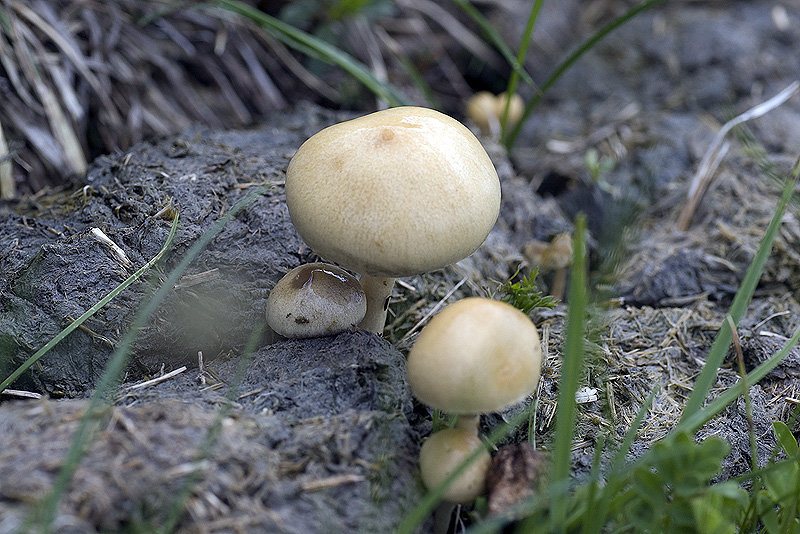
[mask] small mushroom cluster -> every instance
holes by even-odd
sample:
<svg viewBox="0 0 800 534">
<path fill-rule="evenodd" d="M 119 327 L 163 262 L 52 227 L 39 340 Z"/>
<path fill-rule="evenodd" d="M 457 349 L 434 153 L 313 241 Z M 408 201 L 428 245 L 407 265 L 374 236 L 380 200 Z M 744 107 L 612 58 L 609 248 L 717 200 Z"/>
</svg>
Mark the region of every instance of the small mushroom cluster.
<svg viewBox="0 0 800 534">
<path fill-rule="evenodd" d="M 338 266 L 322 263 L 305 264 L 289 272 L 273 289 L 267 303 L 267 321 L 274 331 L 286 337 L 308 337 L 334 334 L 355 326 L 379 334 L 383 331 L 389 297 L 396 278 L 436 270 L 467 257 L 481 245 L 499 216 L 500 184 L 494 165 L 476 137 L 461 123 L 439 112 L 420 107 L 402 107 L 381 111 L 326 128 L 308 139 L 292 158 L 286 172 L 286 202 L 293 224 L 310 248 L 325 259 L 360 274 L 360 281 Z M 449 487 L 443 499 L 460 503 L 472 501 L 483 492 L 490 457 L 478 434 L 479 414 L 497 411 L 522 400 L 536 389 L 540 374 L 541 352 L 537 329 L 526 315 L 510 305 L 490 299 L 468 298 L 445 308 L 421 331 L 408 357 L 408 376 L 415 397 L 429 406 L 460 417 L 454 428 L 437 432 L 424 443 L 419 456 L 423 481 L 430 489 L 440 484 L 475 450 L 478 457 Z M 506 101 L 501 99 L 493 103 L 495 116 Z M 517 105 L 512 101 L 512 119 Z"/>
<path fill-rule="evenodd" d="M 525 106 L 521 96 L 512 93 L 510 100 L 506 92 L 496 95 L 486 91 L 480 91 L 471 97 L 466 103 L 466 113 L 471 122 L 477 126 L 482 135 L 496 139 L 500 137 L 502 121 L 507 108 L 506 123 L 506 128 L 511 129 L 519 122 L 523 115 Z"/>
<path fill-rule="evenodd" d="M 412 391 L 417 399 L 431 407 L 458 416 L 457 426 L 437 432 L 424 443 L 420 453 L 422 480 L 429 489 L 436 487 L 449 477 L 457 467 L 477 449 L 484 449 L 465 471 L 456 477 L 443 496 L 444 501 L 456 503 L 471 502 L 483 492 L 490 457 L 478 435 L 479 414 L 495 412 L 519 402 L 535 392 L 539 380 L 541 365 L 541 349 L 537 328 L 526 315 L 509 304 L 495 300 L 475 297 L 461 300 L 445 308 L 426 325 L 415 342 L 408 356 L 408 376 Z"/>
<path fill-rule="evenodd" d="M 268 322 L 275 332 L 288 337 L 308 337 L 336 333 L 353 325 L 380 335 L 384 330 L 388 301 L 396 278 L 437 270 L 471 255 L 483 242 L 498 218 L 500 203 L 500 183 L 492 161 L 477 138 L 458 121 L 432 109 L 408 106 L 384 110 L 325 128 L 305 141 L 293 156 L 286 171 L 285 194 L 292 223 L 308 246 L 322 257 L 361 275 L 357 282 L 348 273 L 330 266 L 303 267 L 286 275 L 273 290 L 268 301 Z M 362 290 L 366 311 L 357 322 L 352 318 L 361 311 L 356 289 Z"/>
</svg>

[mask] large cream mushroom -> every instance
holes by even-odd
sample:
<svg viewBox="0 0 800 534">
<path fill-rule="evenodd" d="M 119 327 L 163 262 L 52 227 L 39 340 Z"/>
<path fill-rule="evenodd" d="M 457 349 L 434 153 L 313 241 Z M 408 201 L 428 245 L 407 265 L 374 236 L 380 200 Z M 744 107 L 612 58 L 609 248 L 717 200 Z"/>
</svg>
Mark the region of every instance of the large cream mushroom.
<svg viewBox="0 0 800 534">
<path fill-rule="evenodd" d="M 286 173 L 286 199 L 291 219 L 306 244 L 319 255 L 361 275 L 361 284 L 367 295 L 367 313 L 359 327 L 381 334 L 385 325 L 386 307 L 396 278 L 414 275 L 444 267 L 468 256 L 481 245 L 497 219 L 500 202 L 500 186 L 496 170 L 481 144 L 467 128 L 451 117 L 430 109 L 417 107 L 400 107 L 381 111 L 328 127 L 308 139 L 292 158 Z"/>
<path fill-rule="evenodd" d="M 541 365 L 541 349 L 537 328 L 526 315 L 507 303 L 485 298 L 468 298 L 450 305 L 432 319 L 419 335 L 409 354 L 407 370 L 412 392 L 422 402 L 434 408 L 459 416 L 457 426 L 441 438 L 437 432 L 422 446 L 421 460 L 423 482 L 431 489 L 433 482 L 443 480 L 466 455 L 463 450 L 478 440 L 478 425 L 480 413 L 494 412 L 519 402 L 534 392 L 539 380 Z M 474 468 L 456 478 L 453 489 L 444 496 L 454 502 L 473 500 L 483 489 L 489 455 L 480 455 Z M 449 465 L 444 471 L 426 472 L 436 462 Z M 454 458 L 450 463 L 444 462 L 443 457 Z"/>
</svg>

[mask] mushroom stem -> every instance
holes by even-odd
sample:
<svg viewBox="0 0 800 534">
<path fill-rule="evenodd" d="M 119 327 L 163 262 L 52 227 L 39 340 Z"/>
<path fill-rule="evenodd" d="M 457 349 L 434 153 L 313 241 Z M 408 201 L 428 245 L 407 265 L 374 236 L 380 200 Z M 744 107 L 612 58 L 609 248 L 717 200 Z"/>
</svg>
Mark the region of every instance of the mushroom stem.
<svg viewBox="0 0 800 534">
<path fill-rule="evenodd" d="M 459 414 L 455 427 L 459 429 L 463 430 L 473 435 L 477 436 L 479 432 L 480 414 Z"/>
<path fill-rule="evenodd" d="M 563 300 L 566 290 L 567 273 L 566 268 L 560 268 L 555 271 L 551 287 L 550 293 L 552 297 L 558 300 Z"/>
<path fill-rule="evenodd" d="M 394 278 L 376 277 L 365 275 L 360 278 L 360 283 L 366 295 L 367 309 L 364 319 L 360 322 L 358 326 L 363 329 L 377 334 L 382 335 L 385 325 L 388 306 L 388 300 L 391 295 L 395 280 Z"/>
</svg>

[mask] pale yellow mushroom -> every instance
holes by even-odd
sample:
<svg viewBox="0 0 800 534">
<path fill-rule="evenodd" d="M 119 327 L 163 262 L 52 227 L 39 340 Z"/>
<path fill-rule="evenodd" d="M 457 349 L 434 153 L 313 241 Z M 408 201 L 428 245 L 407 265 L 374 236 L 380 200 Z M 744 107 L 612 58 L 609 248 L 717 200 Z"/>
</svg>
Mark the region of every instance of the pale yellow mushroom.
<svg viewBox="0 0 800 534">
<path fill-rule="evenodd" d="M 535 326 L 527 316 L 509 304 L 491 299 L 467 298 L 446 307 L 422 330 L 409 354 L 407 368 L 409 383 L 416 398 L 431 407 L 459 416 L 457 428 L 437 439 L 440 432 L 433 435 L 423 447 L 435 447 L 427 444 L 436 438 L 435 444 L 440 443 L 436 458 L 445 455 L 457 456 L 452 444 L 458 439 L 466 449 L 468 440 L 463 436 L 471 434 L 477 442 L 479 414 L 494 412 L 521 401 L 534 392 L 539 381 L 542 357 L 539 337 Z M 444 469 L 444 475 L 438 470 L 432 474 L 425 472 L 432 462 L 426 458 L 422 467 L 423 482 L 431 489 L 433 482 L 443 480 L 455 467 Z M 474 497 L 472 493 L 462 492 L 463 486 L 475 487 L 461 481 L 459 488 L 452 490 L 461 498 Z M 487 461 L 482 455 L 474 469 L 483 469 L 484 475 Z M 425 457 L 435 454 L 425 450 Z M 467 453 L 459 453 L 463 459 Z"/>
<path fill-rule="evenodd" d="M 511 95 L 510 104 L 506 93 L 502 93 L 496 96 L 486 91 L 482 91 L 475 94 L 467 101 L 466 112 L 467 117 L 478 127 L 482 134 L 495 139 L 499 138 L 503 116 L 508 104 L 508 112 L 506 125 L 507 129 L 513 128 L 523 116 L 525 106 L 521 97 L 516 94 Z"/>
<path fill-rule="evenodd" d="M 374 333 L 382 333 L 385 323 L 387 303 L 396 278 L 418 274 L 441 268 L 467 257 L 481 245 L 497 219 L 500 202 L 500 185 L 495 168 L 481 144 L 467 128 L 451 117 L 430 109 L 417 107 L 400 107 L 377 112 L 329 127 L 309 138 L 292 158 L 286 173 L 286 200 L 292 222 L 307 245 L 322 257 L 360 274 L 361 284 L 367 295 L 367 314 L 359 326 Z"/>
<path fill-rule="evenodd" d="M 442 498 L 445 502 L 466 504 L 471 502 L 484 493 L 488 468 L 492 458 L 476 433 L 457 427 L 438 431 L 426 440 L 420 451 L 420 467 L 422 480 L 427 488 L 435 488 L 444 482 L 462 463 L 479 450 L 478 456 L 459 474 L 447 488 Z"/>
</svg>

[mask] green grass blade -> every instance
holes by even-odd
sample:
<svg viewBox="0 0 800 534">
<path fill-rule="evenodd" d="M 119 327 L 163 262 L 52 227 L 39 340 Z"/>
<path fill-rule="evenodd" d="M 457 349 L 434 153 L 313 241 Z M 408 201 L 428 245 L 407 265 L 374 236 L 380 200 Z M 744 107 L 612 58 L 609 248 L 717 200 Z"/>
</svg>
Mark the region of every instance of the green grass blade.
<svg viewBox="0 0 800 534">
<path fill-rule="evenodd" d="M 568 297 L 569 303 L 564 349 L 562 360 L 553 451 L 552 479 L 554 484 L 562 484 L 568 482 L 571 464 L 571 456 L 577 405 L 575 396 L 584 360 L 585 316 L 588 302 L 586 250 L 586 218 L 582 215 L 576 219 L 573 241 L 573 262 L 571 267 Z M 568 499 L 556 499 L 553 503 L 551 519 L 551 531 L 555 532 L 564 530 Z"/>
<path fill-rule="evenodd" d="M 520 43 L 517 55 L 517 64 L 524 65 L 525 59 L 533 31 L 544 0 L 535 0 L 528 19 L 521 43 Z M 508 116 L 512 100 L 511 96 L 515 94 L 519 80 L 519 73 L 515 69 L 510 76 L 506 92 L 508 97 L 500 120 L 501 128 L 501 138 L 505 136 L 507 131 Z M 536 87 L 537 92 L 541 92 L 540 88 Z"/>
<path fill-rule="evenodd" d="M 630 9 L 601 28 L 580 45 L 577 49 L 558 65 L 554 71 L 541 86 L 539 91 L 526 105 L 522 118 L 504 140 L 505 146 L 510 150 L 516 142 L 525 121 L 541 101 L 544 95 L 577 60 L 590 50 L 601 40 L 609 34 L 639 14 L 657 6 L 667 0 L 646 0 L 630 8 Z"/>
<path fill-rule="evenodd" d="M 797 457 L 800 450 L 798 443 L 789 426 L 782 421 L 773 421 L 772 426 L 778 442 L 783 450 L 789 458 Z"/>
<path fill-rule="evenodd" d="M 524 52 L 521 60 L 519 56 L 515 56 L 493 24 L 485 18 L 481 12 L 466 0 L 450 0 L 457 6 L 476 23 L 486 35 L 493 46 L 497 49 L 512 68 L 512 72 L 514 76 L 521 78 L 530 85 L 535 85 L 533 80 L 524 67 Z M 526 51 L 530 38 L 530 31 L 527 31 L 520 48 Z M 540 6 L 543 0 L 536 0 L 536 5 Z M 538 6 L 535 10 L 538 15 Z"/>
<path fill-rule="evenodd" d="M 611 501 L 627 483 L 625 466 L 626 460 L 641 425 L 650 408 L 659 389 L 655 387 L 648 396 L 625 435 L 618 451 L 613 459 L 611 468 L 601 495 L 592 508 L 593 513 L 587 514 L 582 529 L 582 534 L 600 534 L 608 516 Z"/>
<path fill-rule="evenodd" d="M 786 182 L 772 218 L 762 239 L 758 250 L 748 269 L 730 308 L 729 313 L 735 324 L 739 323 L 754 293 L 764 267 L 770 255 L 773 243 L 778 233 L 785 210 L 792 196 L 797 182 L 800 163 L 800 158 L 792 171 L 792 177 Z M 732 341 L 732 331 L 723 324 L 719 329 L 702 369 L 694 384 L 692 393 L 687 401 L 682 414 L 681 421 L 685 420 L 701 408 L 716 378 L 718 370 L 725 356 Z"/>
<path fill-rule="evenodd" d="M 695 432 L 734 401 L 742 393 L 741 384 L 737 382 L 716 398 L 705 406 L 685 416 L 676 427 L 673 432 L 686 431 L 690 433 Z M 746 375 L 746 383 L 753 385 L 762 379 L 782 361 L 797 344 L 800 340 L 800 328 L 798 328 L 790 339 L 786 342 L 782 348 L 768 359 Z"/>
<path fill-rule="evenodd" d="M 391 106 L 401 106 L 407 102 L 407 98 L 391 85 L 380 81 L 361 63 L 348 54 L 326 42 L 314 36 L 265 13 L 254 7 L 238 0 L 217 0 L 214 4 L 228 11 L 244 17 L 256 23 L 263 29 L 287 45 L 299 50 L 303 53 L 338 66 L 348 73 L 378 97 L 383 99 Z"/>
<path fill-rule="evenodd" d="M 163 247 L 154 257 L 100 300 L 83 314 L 75 320 L 24 362 L 8 377 L 0 383 L 0 393 L 8 387 L 43 356 L 98 311 L 125 289 L 137 280 L 158 262 L 168 249 L 172 242 L 177 228 L 178 216 L 176 212 L 167 240 Z"/>
<path fill-rule="evenodd" d="M 141 306 L 127 332 L 120 341 L 117 348 L 108 363 L 88 404 L 86 412 L 82 418 L 76 431 L 62 467 L 58 474 L 51 490 L 35 508 L 28 520 L 28 528 L 37 524 L 40 532 L 49 533 L 61 498 L 66 490 L 73 475 L 85 453 L 86 445 L 104 419 L 120 377 L 126 365 L 128 353 L 139 331 L 161 303 L 173 290 L 183 273 L 202 250 L 221 232 L 225 225 L 243 209 L 272 187 L 269 183 L 257 188 L 237 203 L 221 218 L 199 237 L 149 300 Z"/>
<path fill-rule="evenodd" d="M 634 442 L 639 429 L 650 408 L 659 389 L 657 384 L 648 396 L 625 435 L 622 443 L 612 463 L 612 474 L 622 469 L 626 461 L 627 456 Z"/>
</svg>

